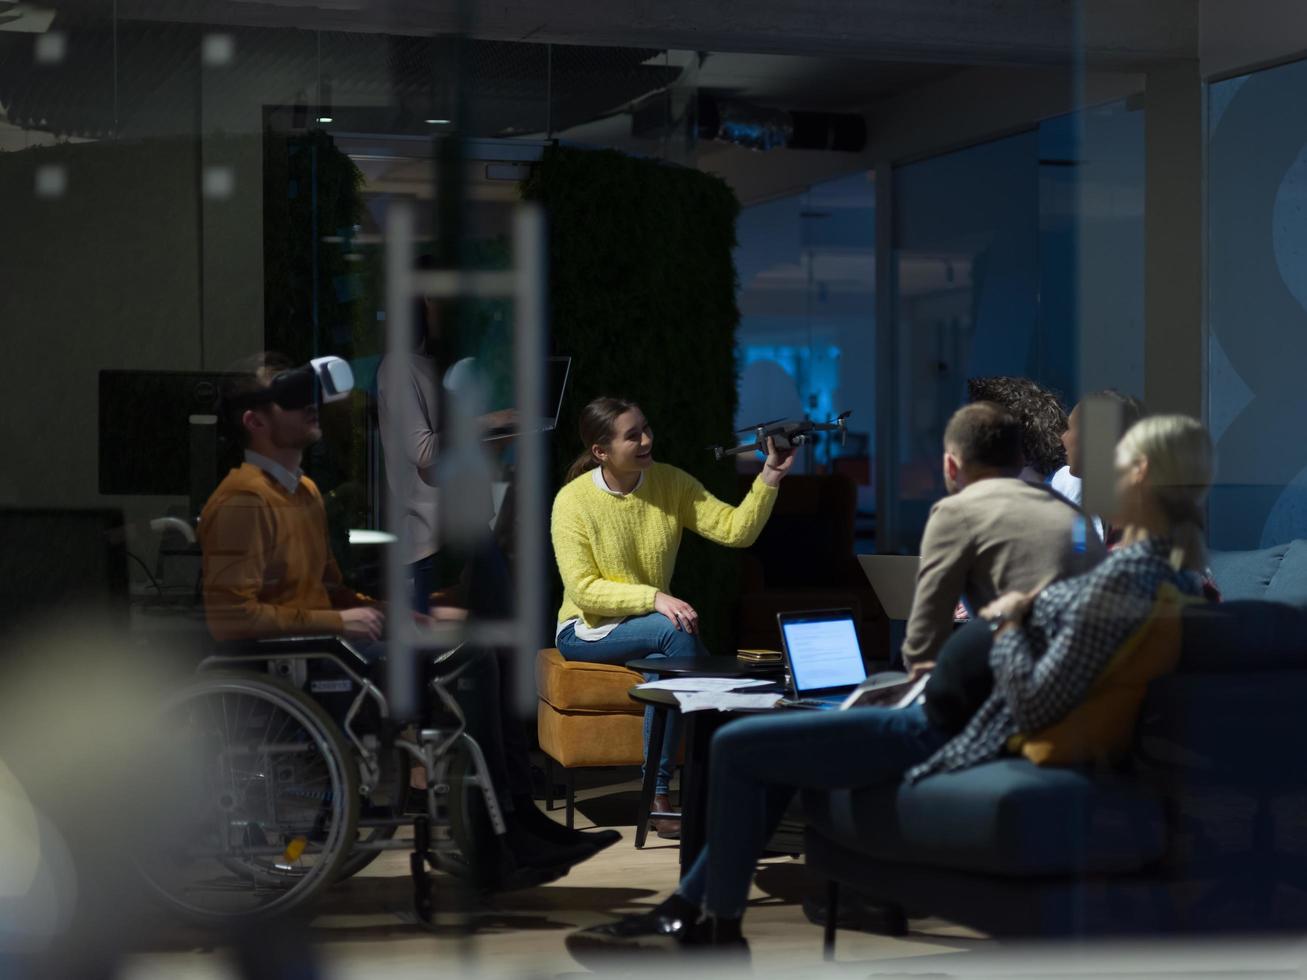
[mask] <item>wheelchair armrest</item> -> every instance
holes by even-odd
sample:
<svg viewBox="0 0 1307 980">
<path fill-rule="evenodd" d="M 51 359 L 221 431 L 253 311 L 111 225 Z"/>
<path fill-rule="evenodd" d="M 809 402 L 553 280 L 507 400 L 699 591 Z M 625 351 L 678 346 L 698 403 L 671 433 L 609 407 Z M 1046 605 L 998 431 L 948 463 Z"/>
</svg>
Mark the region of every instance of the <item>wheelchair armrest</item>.
<svg viewBox="0 0 1307 980">
<path fill-rule="evenodd" d="M 370 662 L 345 639 L 337 635 L 316 635 L 287 636 L 228 642 L 218 645 L 221 656 L 260 658 L 264 659 L 303 653 L 333 654 L 355 669 L 366 672 Z"/>
</svg>

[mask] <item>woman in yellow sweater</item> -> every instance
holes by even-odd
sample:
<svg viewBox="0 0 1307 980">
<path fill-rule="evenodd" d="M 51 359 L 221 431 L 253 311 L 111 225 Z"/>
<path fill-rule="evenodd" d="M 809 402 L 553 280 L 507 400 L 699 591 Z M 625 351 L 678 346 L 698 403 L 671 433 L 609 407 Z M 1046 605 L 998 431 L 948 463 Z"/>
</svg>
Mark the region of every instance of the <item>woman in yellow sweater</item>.
<svg viewBox="0 0 1307 980">
<path fill-rule="evenodd" d="M 707 654 L 698 635 L 699 617 L 692 605 L 668 593 L 683 529 L 729 547 L 746 547 L 754 542 L 773 509 L 778 486 L 793 464 L 792 452 L 779 453 L 769 441 L 765 468 L 737 508 L 717 500 L 696 478 L 673 466 L 653 462 L 653 431 L 636 403 L 604 396 L 589 403 L 581 413 L 580 432 L 584 451 L 572 465 L 568 481 L 555 498 L 552 516 L 553 545 L 565 591 L 558 617 L 556 644 L 564 659 L 598 663 L 623 663 L 641 657 L 693 657 Z M 680 740 L 679 717 L 672 713 L 658 766 L 654 809 L 669 812 L 668 787 Z M 646 765 L 652 713 L 645 716 Z"/>
</svg>

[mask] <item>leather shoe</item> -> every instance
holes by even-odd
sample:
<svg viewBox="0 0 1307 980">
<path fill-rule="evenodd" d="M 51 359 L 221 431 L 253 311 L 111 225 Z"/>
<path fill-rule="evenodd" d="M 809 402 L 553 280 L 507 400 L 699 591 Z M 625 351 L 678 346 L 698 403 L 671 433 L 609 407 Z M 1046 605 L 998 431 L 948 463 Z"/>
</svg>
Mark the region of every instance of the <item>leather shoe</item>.
<svg viewBox="0 0 1307 980">
<path fill-rule="evenodd" d="M 706 942 L 709 938 L 700 922 L 660 906 L 647 912 L 625 917 L 617 921 L 576 931 L 568 935 L 565 941 L 568 949 L 580 962 L 589 956 L 612 955 L 631 950 L 645 950 L 675 952 L 685 945 L 695 945 Z"/>
<path fill-rule="evenodd" d="M 649 825 L 660 839 L 679 840 L 681 832 L 681 820 L 663 817 L 655 818 L 651 816 Z M 672 806 L 669 797 L 665 795 L 656 795 L 653 802 L 653 811 L 663 813 L 680 813 L 677 809 Z"/>
</svg>

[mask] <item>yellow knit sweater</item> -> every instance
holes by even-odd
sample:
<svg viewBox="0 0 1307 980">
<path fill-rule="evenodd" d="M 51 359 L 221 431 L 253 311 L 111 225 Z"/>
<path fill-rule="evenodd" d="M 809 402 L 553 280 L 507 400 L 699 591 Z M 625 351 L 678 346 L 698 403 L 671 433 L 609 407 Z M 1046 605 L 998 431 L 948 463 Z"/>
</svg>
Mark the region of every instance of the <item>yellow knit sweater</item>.
<svg viewBox="0 0 1307 980">
<path fill-rule="evenodd" d="M 672 465 L 654 463 L 638 490 L 621 497 L 597 488 L 589 470 L 563 487 L 556 496 L 551 521 L 553 546 L 565 591 L 558 617 L 560 623 L 579 617 L 588 627 L 602 619 L 652 613 L 655 595 L 670 585 L 683 528 L 729 547 L 746 547 L 754 542 L 770 515 L 778 491 L 758 479 L 738 507 L 729 506 L 711 495 L 697 479 Z"/>
</svg>

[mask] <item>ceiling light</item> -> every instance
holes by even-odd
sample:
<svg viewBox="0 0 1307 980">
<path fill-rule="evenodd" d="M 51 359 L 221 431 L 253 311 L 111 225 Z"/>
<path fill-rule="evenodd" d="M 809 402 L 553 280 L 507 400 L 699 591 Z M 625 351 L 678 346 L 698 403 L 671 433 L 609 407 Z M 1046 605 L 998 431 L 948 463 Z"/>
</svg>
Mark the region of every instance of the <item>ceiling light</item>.
<svg viewBox="0 0 1307 980">
<path fill-rule="evenodd" d="M 315 120 L 319 123 L 330 123 L 334 122 L 334 118 L 331 116 L 320 116 Z"/>
<path fill-rule="evenodd" d="M 446 125 L 450 123 L 451 119 L 439 118 L 429 118 L 424 121 L 431 125 Z"/>
</svg>

